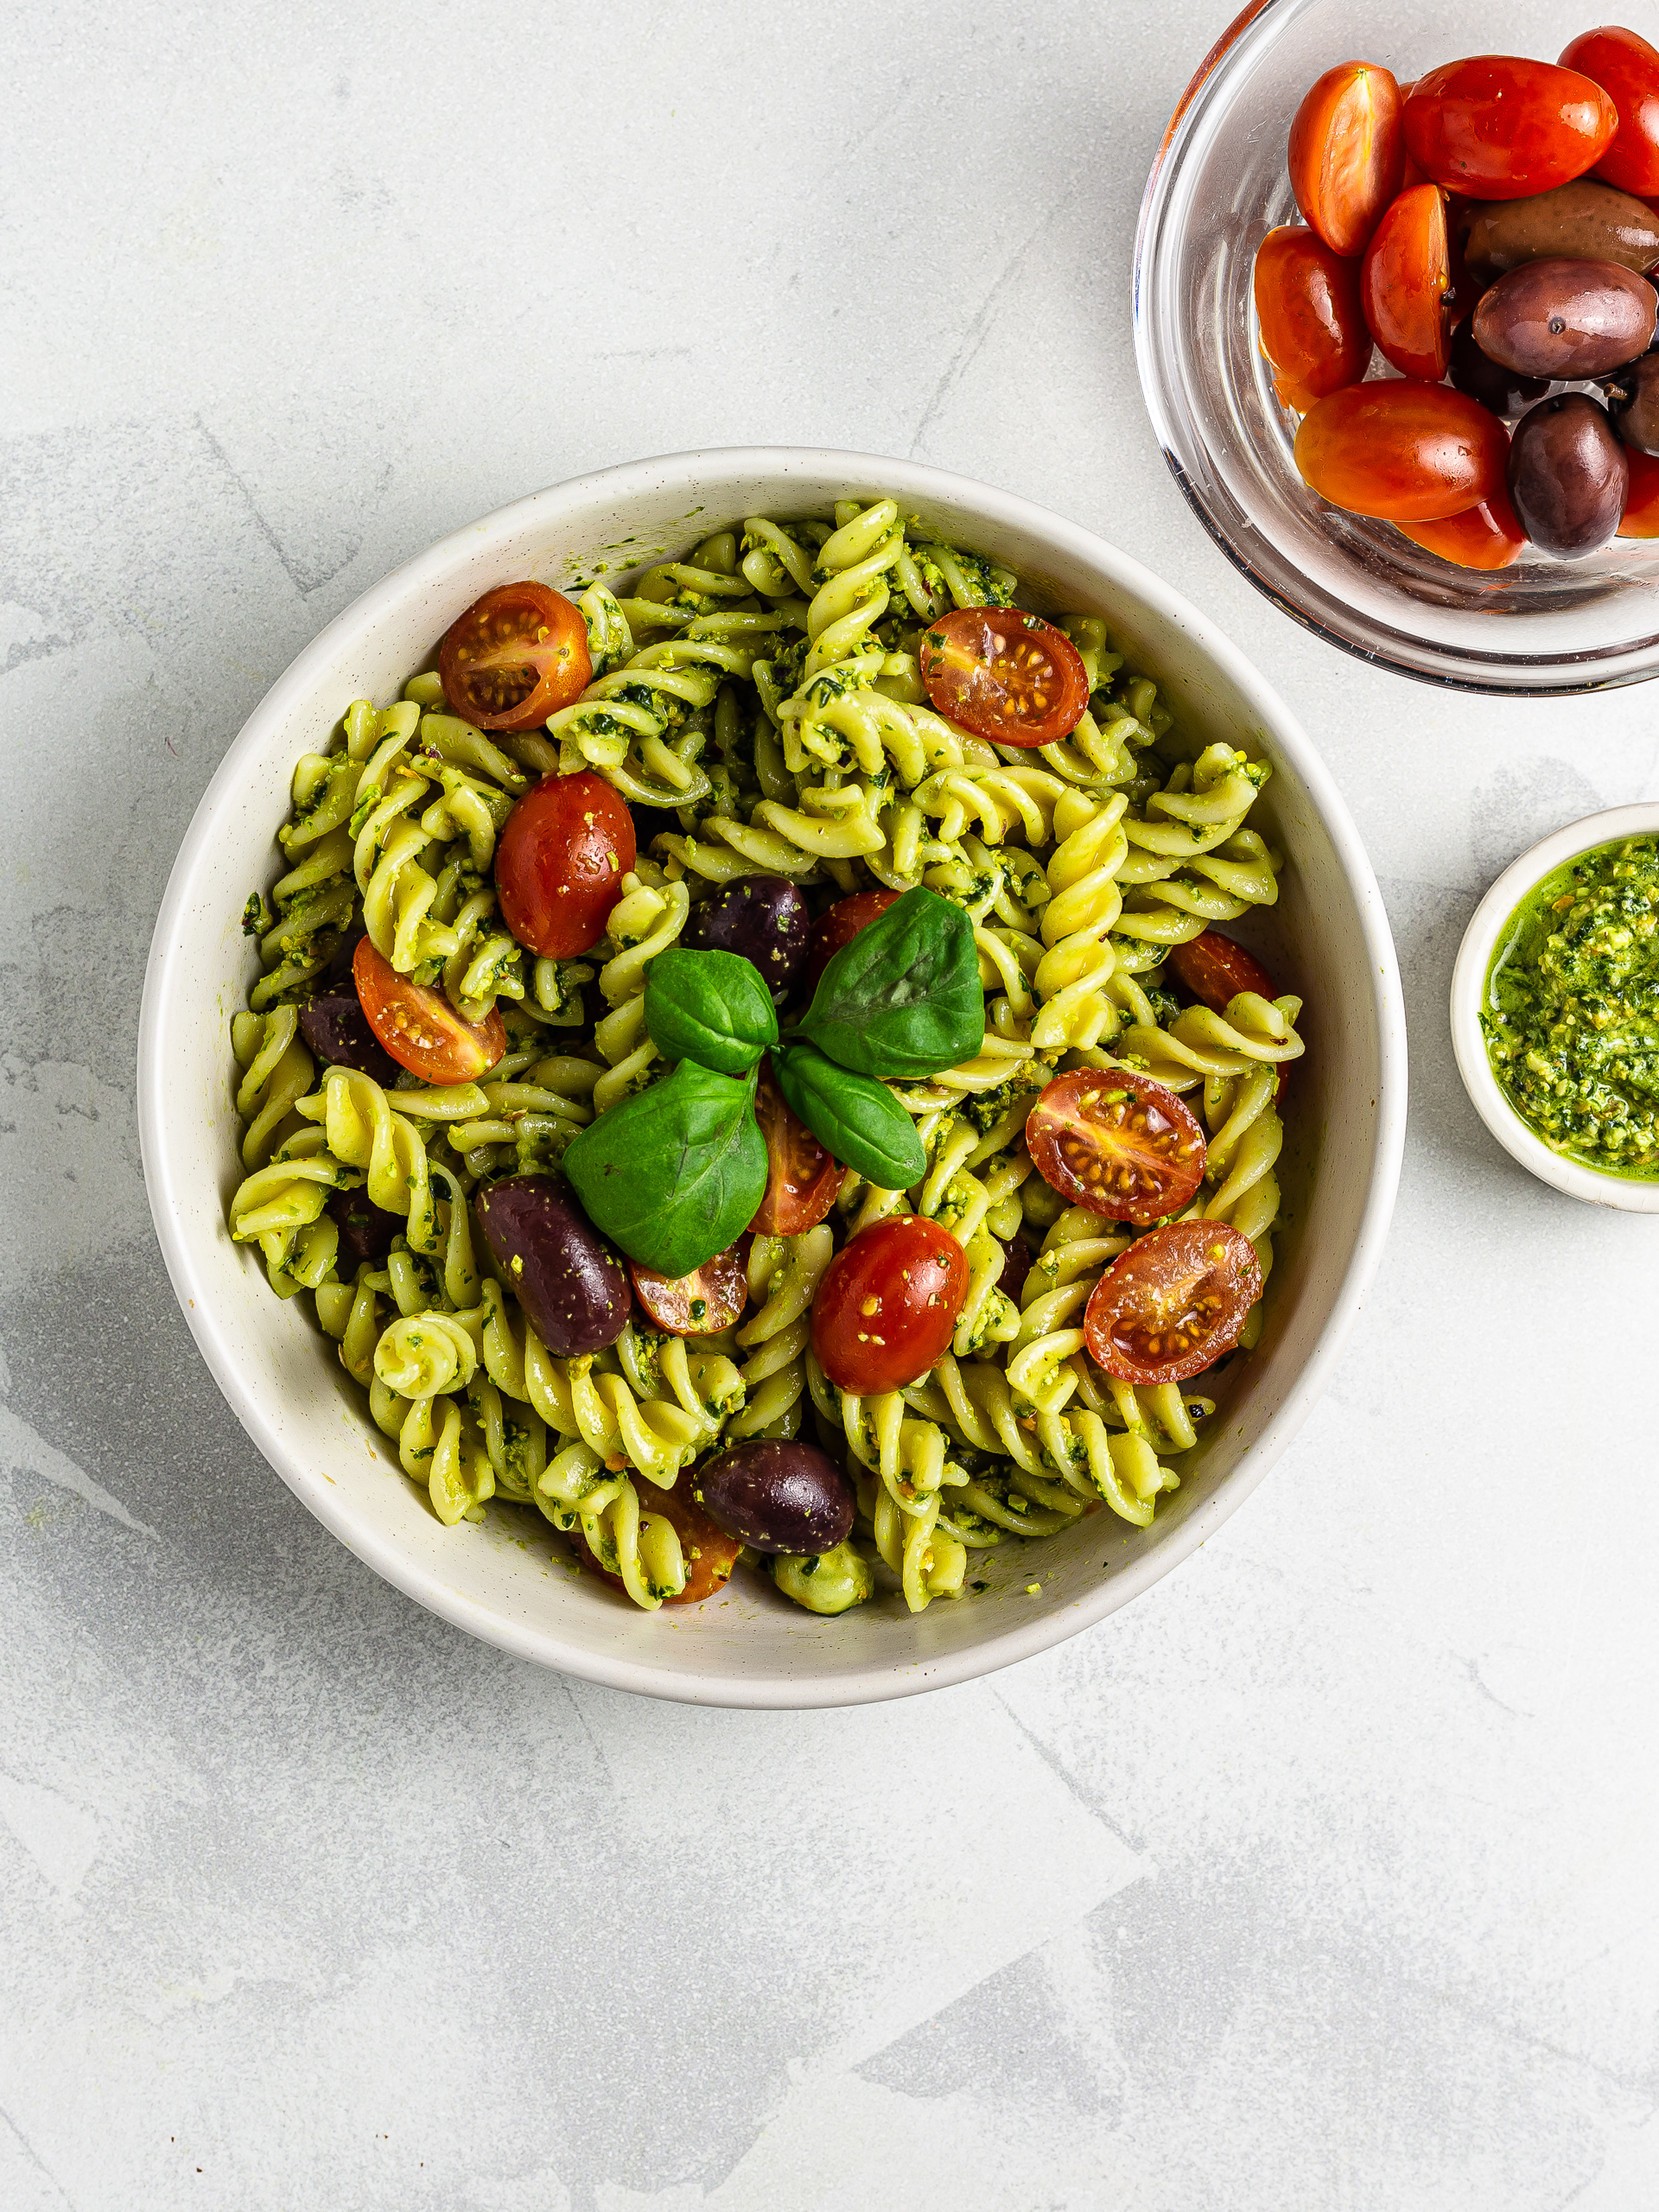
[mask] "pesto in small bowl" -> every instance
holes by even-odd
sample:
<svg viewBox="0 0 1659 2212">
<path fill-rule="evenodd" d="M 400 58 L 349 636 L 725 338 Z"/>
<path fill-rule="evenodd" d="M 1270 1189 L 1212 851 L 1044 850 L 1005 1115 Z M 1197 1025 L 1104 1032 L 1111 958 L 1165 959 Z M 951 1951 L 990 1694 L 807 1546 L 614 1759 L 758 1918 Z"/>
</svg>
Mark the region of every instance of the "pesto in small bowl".
<svg viewBox="0 0 1659 2212">
<path fill-rule="evenodd" d="M 1545 876 L 1515 909 L 1499 932 L 1484 987 L 1480 1025 L 1490 1065 L 1505 1098 L 1538 1138 L 1552 1150 L 1600 1173 L 1659 1180 L 1659 837 L 1645 834 L 1586 850 Z"/>
</svg>

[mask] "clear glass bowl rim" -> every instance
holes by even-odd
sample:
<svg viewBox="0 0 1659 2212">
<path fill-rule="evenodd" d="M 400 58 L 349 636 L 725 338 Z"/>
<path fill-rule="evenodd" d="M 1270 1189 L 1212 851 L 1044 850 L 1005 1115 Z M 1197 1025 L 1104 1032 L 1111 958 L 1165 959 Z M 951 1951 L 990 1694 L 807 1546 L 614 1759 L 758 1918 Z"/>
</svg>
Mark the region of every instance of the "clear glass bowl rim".
<svg viewBox="0 0 1659 2212">
<path fill-rule="evenodd" d="M 1182 458 L 1184 438 L 1163 388 L 1153 329 L 1154 289 L 1148 283 L 1152 245 L 1160 231 L 1174 176 L 1192 142 L 1192 115 L 1217 74 L 1239 51 L 1279 35 L 1319 0 L 1250 0 L 1211 47 L 1190 79 L 1166 126 L 1149 171 L 1138 219 L 1133 270 L 1133 326 L 1138 372 L 1147 410 L 1168 467 L 1187 502 L 1220 550 L 1252 585 L 1298 625 L 1351 657 L 1417 681 L 1454 691 L 1511 697 L 1555 697 L 1616 689 L 1659 677 L 1659 637 L 1618 649 L 1628 664 L 1610 671 L 1595 665 L 1605 656 L 1564 653 L 1494 655 L 1490 675 L 1472 672 L 1469 664 L 1432 639 L 1415 640 L 1425 657 L 1444 656 L 1452 665 L 1426 666 L 1389 646 L 1386 632 L 1357 613 L 1350 632 L 1312 612 L 1289 588 L 1263 572 L 1213 513 Z"/>
</svg>

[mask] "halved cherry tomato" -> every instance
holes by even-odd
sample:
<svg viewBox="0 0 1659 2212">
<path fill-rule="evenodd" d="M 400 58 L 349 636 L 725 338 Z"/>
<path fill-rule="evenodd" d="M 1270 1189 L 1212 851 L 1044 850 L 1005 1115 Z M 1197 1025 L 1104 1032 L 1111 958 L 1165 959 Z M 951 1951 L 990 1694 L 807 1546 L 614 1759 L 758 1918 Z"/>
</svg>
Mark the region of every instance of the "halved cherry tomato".
<svg viewBox="0 0 1659 2212">
<path fill-rule="evenodd" d="M 442 990 L 423 986 L 396 972 L 366 936 L 359 942 L 353 960 L 353 974 L 359 1000 L 374 1035 L 394 1060 L 429 1083 L 442 1085 L 474 1080 L 502 1060 L 506 1046 L 505 1023 L 495 1008 L 477 1026 L 461 1020 Z"/>
<path fill-rule="evenodd" d="M 495 882 L 503 919 L 518 942 L 537 955 L 564 958 L 587 952 L 602 938 L 608 915 L 620 896 L 621 880 L 634 866 L 637 848 L 631 810 L 611 785 L 592 770 L 570 775 L 548 777 L 515 805 L 499 839 L 495 859 Z"/>
<path fill-rule="evenodd" d="M 1625 538 L 1644 539 L 1659 537 L 1659 459 L 1632 449 L 1627 449 L 1629 486 L 1618 536 Z"/>
<path fill-rule="evenodd" d="M 1115 1220 L 1147 1221 L 1176 1211 L 1189 1202 L 1203 1179 L 1207 1149 L 1200 1126 L 1179 1096 L 1146 1077 L 1123 1071 L 1084 1068 L 1059 1076 L 1048 1084 L 1027 1118 L 1026 1143 L 1033 1163 L 1046 1182 L 1071 1203 Z"/>
<path fill-rule="evenodd" d="M 1087 670 L 1077 648 L 1064 632 L 1034 614 L 1013 607 L 981 607 L 953 609 L 921 633 L 920 674 L 936 710 L 984 740 L 1013 747 L 1035 747 L 1062 739 L 1075 728 L 1089 703 Z"/>
<path fill-rule="evenodd" d="M 1278 995 L 1269 975 L 1242 945 L 1214 930 L 1207 930 L 1185 943 L 1172 947 L 1168 961 L 1184 987 L 1204 1004 L 1222 1014 L 1234 997 L 1243 992 L 1252 992 L 1271 1001 Z"/>
<path fill-rule="evenodd" d="M 679 1336 L 709 1334 L 729 1327 L 739 1319 L 747 1301 L 747 1238 L 741 1238 L 685 1276 L 673 1280 L 632 1262 L 629 1266 L 636 1294 L 657 1327 Z"/>
<path fill-rule="evenodd" d="M 1529 541 L 1503 486 L 1492 490 L 1486 500 L 1460 514 L 1435 521 L 1399 523 L 1395 525 L 1407 538 L 1454 565 L 1475 570 L 1497 571 L 1512 564 Z"/>
<path fill-rule="evenodd" d="M 1477 199 L 1500 200 L 1535 195 L 1568 181 L 1598 165 L 1618 129 L 1618 111 L 1601 86 L 1577 71 L 1517 56 L 1481 55 L 1441 66 L 1419 79 L 1403 111 L 1407 149 L 1427 178 Z"/>
<path fill-rule="evenodd" d="M 1596 165 L 1596 174 L 1618 188 L 1642 197 L 1659 192 L 1659 50 L 1637 33 L 1622 27 L 1605 26 L 1578 36 L 1560 55 L 1560 65 L 1590 79 L 1607 93 L 1617 109 L 1618 121 L 1615 136 Z"/>
<path fill-rule="evenodd" d="M 1446 217 L 1446 195 L 1438 185 L 1427 183 L 1399 195 L 1383 215 L 1363 255 L 1360 293 L 1366 324 L 1387 359 L 1406 377 L 1438 384 L 1446 375 L 1450 361 L 1452 276 Z"/>
<path fill-rule="evenodd" d="M 753 1109 L 767 1148 L 769 1173 L 766 1194 L 750 1227 L 754 1233 L 785 1236 L 799 1236 L 824 1219 L 835 1203 L 844 1170 L 786 1104 L 773 1078 L 769 1059 L 763 1060 Z"/>
<path fill-rule="evenodd" d="M 1258 250 L 1254 271 L 1254 297 L 1260 325 L 1262 350 L 1275 369 L 1274 391 L 1283 406 L 1305 414 L 1319 397 L 1363 378 L 1371 355 L 1371 338 L 1362 312 L 1357 264 L 1336 253 L 1314 231 L 1300 226 L 1285 226 L 1269 232 Z"/>
<path fill-rule="evenodd" d="M 447 702 L 456 715 L 482 728 L 511 733 L 535 728 L 580 695 L 592 679 L 592 664 L 582 611 L 564 595 L 533 581 L 498 587 L 474 603 L 447 632 L 440 647 L 440 674 Z"/>
<path fill-rule="evenodd" d="M 1249 1310 L 1262 1293 L 1261 1264 L 1249 1241 L 1229 1224 L 1191 1219 L 1158 1228 L 1138 1240 L 1103 1273 L 1090 1299 L 1084 1315 L 1084 1336 L 1090 1357 L 1109 1376 L 1136 1383 L 1158 1384 L 1186 1380 L 1211 1365 L 1236 1344 Z"/>
<path fill-rule="evenodd" d="M 804 982 L 810 998 L 830 958 L 895 902 L 901 893 L 887 888 L 858 893 L 833 905 L 811 925 Z"/>
<path fill-rule="evenodd" d="M 1295 460 L 1305 481 L 1325 499 L 1351 512 L 1391 520 L 1432 520 L 1459 513 L 1490 497 L 1504 481 L 1509 442 L 1504 425 L 1479 404 L 1452 388 L 1390 378 L 1350 387 L 1322 399 L 1302 422 L 1294 443 Z"/>
<path fill-rule="evenodd" d="M 715 1593 L 729 1579 L 741 1547 L 741 1541 L 718 1527 L 688 1492 L 689 1476 L 671 1491 L 663 1491 L 634 1471 L 630 1477 L 639 1500 L 642 1524 L 653 1515 L 668 1520 L 678 1534 L 688 1578 L 683 1590 L 664 1601 L 669 1606 L 695 1604 Z M 616 1588 L 626 1588 L 621 1578 L 605 1567 L 592 1551 L 579 1526 L 566 1534 L 581 1562 Z"/>
<path fill-rule="evenodd" d="M 1291 125 L 1288 156 L 1292 187 L 1304 218 L 1337 254 L 1350 257 L 1361 254 L 1387 207 L 1400 190 L 1404 161 L 1402 93 L 1393 73 L 1376 65 L 1352 60 L 1322 74 L 1303 99 Z"/>
<path fill-rule="evenodd" d="M 923 1216 L 896 1216 L 878 1223 L 855 1237 L 830 1262 L 815 1298 L 811 1325 L 813 1349 L 823 1370 L 841 1389 L 862 1396 L 900 1389 L 931 1369 L 948 1348 L 968 1286 L 969 1270 L 963 1249 L 949 1232 Z"/>
</svg>

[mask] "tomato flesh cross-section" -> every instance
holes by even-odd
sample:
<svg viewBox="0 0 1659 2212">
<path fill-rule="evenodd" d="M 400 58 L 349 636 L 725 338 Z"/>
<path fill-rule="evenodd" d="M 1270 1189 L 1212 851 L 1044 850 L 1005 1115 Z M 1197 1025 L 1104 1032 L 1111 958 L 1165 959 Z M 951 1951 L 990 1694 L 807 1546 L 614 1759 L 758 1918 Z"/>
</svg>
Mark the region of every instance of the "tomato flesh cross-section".
<svg viewBox="0 0 1659 2212">
<path fill-rule="evenodd" d="M 1089 1300 L 1084 1325 L 1090 1357 L 1109 1376 L 1135 1383 L 1154 1385 L 1186 1380 L 1204 1370 L 1236 1344 L 1249 1310 L 1261 1296 L 1263 1277 L 1254 1247 L 1239 1231 L 1223 1223 L 1192 1220 L 1160 1226 L 1140 1239 L 1106 1270 Z"/>
<path fill-rule="evenodd" d="M 1065 632 L 1035 615 L 1014 607 L 980 607 L 954 609 L 922 632 L 920 672 L 932 704 L 940 714 L 988 741 L 1029 749 L 1059 741 L 1076 728 L 1088 705 L 1089 681 L 1082 655 Z"/>
<path fill-rule="evenodd" d="M 1046 1182 L 1074 1205 L 1116 1220 L 1149 1221 L 1179 1211 L 1190 1202 L 1203 1179 L 1206 1154 L 1204 1135 L 1195 1117 L 1176 1094 L 1144 1076 L 1116 1068 L 1077 1070 L 1058 1077 L 1046 1088 L 1027 1118 L 1025 1137 L 1033 1161 Z"/>
</svg>

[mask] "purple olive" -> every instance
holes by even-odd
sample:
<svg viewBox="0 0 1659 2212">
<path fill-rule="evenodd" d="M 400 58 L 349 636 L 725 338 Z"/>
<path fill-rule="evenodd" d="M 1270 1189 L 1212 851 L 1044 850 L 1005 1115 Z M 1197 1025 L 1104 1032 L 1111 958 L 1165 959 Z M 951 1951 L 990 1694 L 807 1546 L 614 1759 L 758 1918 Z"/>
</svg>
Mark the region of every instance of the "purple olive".
<svg viewBox="0 0 1659 2212">
<path fill-rule="evenodd" d="M 1659 263 L 1659 216 L 1643 200 L 1587 175 L 1546 192 L 1511 200 L 1475 204 L 1470 208 L 1464 248 L 1468 262 L 1489 268 L 1495 276 L 1527 263 L 1546 258 L 1612 263 L 1644 273 Z"/>
<path fill-rule="evenodd" d="M 1629 483 L 1629 461 L 1602 408 L 1583 393 L 1567 393 L 1543 400 L 1523 416 L 1515 429 L 1508 465 L 1508 487 L 1513 505 L 1529 537 L 1541 550 L 1567 560 L 1585 556 L 1609 541 L 1618 529 Z"/>
<path fill-rule="evenodd" d="M 1459 327 L 1451 344 L 1450 381 L 1459 391 L 1500 416 L 1512 416 L 1546 395 L 1549 380 L 1522 376 L 1493 360 L 1481 350 L 1467 321 Z"/>
<path fill-rule="evenodd" d="M 734 1446 L 696 1472 L 693 1493 L 713 1520 L 730 1534 L 765 1553 L 818 1555 L 843 1541 L 852 1528 L 855 1507 L 855 1491 L 847 1475 L 821 1449 L 796 1441 L 753 1439 Z"/>
<path fill-rule="evenodd" d="M 780 876 L 756 875 L 734 880 L 709 899 L 694 906 L 679 942 L 689 950 L 723 950 L 747 958 L 757 968 L 775 998 L 782 998 L 801 969 L 807 956 L 810 917 L 804 896 L 794 882 Z"/>
<path fill-rule="evenodd" d="M 376 1039 L 354 989 L 346 992 L 320 994 L 313 998 L 301 1014 L 299 1027 L 306 1043 L 321 1062 L 364 1073 L 384 1088 L 391 1085 L 399 1072 L 398 1065 Z"/>
<path fill-rule="evenodd" d="M 1624 446 L 1648 454 L 1659 454 L 1659 353 L 1650 353 L 1624 367 L 1613 378 L 1607 380 L 1604 387 L 1615 428 Z"/>
<path fill-rule="evenodd" d="M 336 1274 L 342 1281 L 348 1280 L 361 1264 L 385 1259 L 395 1236 L 404 1232 L 407 1225 L 402 1217 L 372 1205 L 363 1188 L 336 1191 L 327 1201 L 326 1211 L 338 1225 L 339 1236 Z"/>
<path fill-rule="evenodd" d="M 1562 380 L 1599 376 L 1643 354 L 1653 339 L 1659 314 L 1659 296 L 1644 276 L 1611 263 L 1552 258 L 1523 264 L 1502 277 L 1484 294 L 1473 313 L 1474 340 L 1489 358 L 1523 375 Z"/>
<path fill-rule="evenodd" d="M 1007 1244 L 1003 1268 L 995 1287 L 1017 1305 L 1032 1263 L 1030 1249 L 1023 1236 L 1017 1230 Z"/>
<path fill-rule="evenodd" d="M 616 1341 L 630 1315 L 631 1294 L 626 1269 L 594 1230 L 566 1183 L 551 1176 L 531 1173 L 499 1181 L 476 1193 L 472 1206 L 490 1251 L 545 1348 L 558 1357 L 596 1352 Z"/>
</svg>

